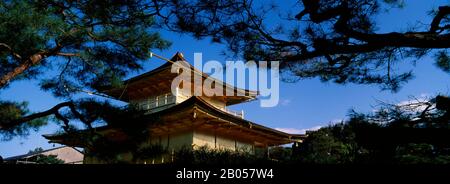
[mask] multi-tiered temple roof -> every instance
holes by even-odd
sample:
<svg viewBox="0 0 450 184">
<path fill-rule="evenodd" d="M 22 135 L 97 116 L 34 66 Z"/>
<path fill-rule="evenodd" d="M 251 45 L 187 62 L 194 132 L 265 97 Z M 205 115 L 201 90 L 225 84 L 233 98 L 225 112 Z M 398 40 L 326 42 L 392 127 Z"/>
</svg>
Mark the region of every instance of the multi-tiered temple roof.
<svg viewBox="0 0 450 184">
<path fill-rule="evenodd" d="M 202 96 L 193 96 L 182 92 L 175 94 L 171 94 L 171 82 L 179 74 L 171 72 L 172 62 L 169 62 L 151 71 L 124 81 L 122 87 L 107 87 L 100 89 L 101 92 L 119 100 L 133 104 L 137 104 L 141 109 L 148 111 L 148 116 L 158 116 L 160 123 L 149 126 L 153 137 L 159 137 L 159 142 L 161 142 L 161 136 L 175 135 L 181 132 L 195 132 L 188 134 L 193 140 L 188 143 L 193 144 L 207 144 L 212 147 L 220 147 L 221 143 L 218 142 L 218 137 L 222 137 L 226 139 L 234 140 L 234 145 L 237 150 L 238 143 L 244 143 L 256 147 L 264 147 L 285 144 L 303 140 L 304 135 L 285 133 L 244 119 L 244 113 L 233 112 L 228 109 L 228 106 L 256 99 L 258 92 L 237 88 L 224 83 L 224 90 L 229 90 L 246 94 L 243 96 L 236 95 L 232 96 L 214 96 L 210 97 Z M 83 146 L 75 141 L 68 141 L 63 133 L 59 135 L 46 135 L 44 136 L 52 142 L 65 144 L 73 146 Z M 116 130 L 111 127 L 106 126 L 97 128 L 97 131 L 114 136 L 127 136 L 121 134 L 120 130 Z M 181 53 L 177 53 L 170 61 L 180 61 L 186 62 Z M 204 135 L 215 136 L 208 141 L 198 138 Z M 203 80 L 209 76 L 203 73 L 196 72 L 197 75 L 201 75 Z M 187 65 L 193 70 L 197 70 L 190 65 Z M 230 147 L 230 143 L 222 144 Z M 195 88 L 195 84 L 188 84 Z"/>
</svg>

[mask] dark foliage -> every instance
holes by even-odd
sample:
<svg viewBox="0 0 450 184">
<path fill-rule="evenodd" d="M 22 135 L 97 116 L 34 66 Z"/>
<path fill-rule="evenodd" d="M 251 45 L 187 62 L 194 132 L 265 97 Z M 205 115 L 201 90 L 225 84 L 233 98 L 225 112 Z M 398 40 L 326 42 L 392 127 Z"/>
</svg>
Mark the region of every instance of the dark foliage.
<svg viewBox="0 0 450 184">
<path fill-rule="evenodd" d="M 177 164 L 198 164 L 221 165 L 232 165 L 253 164 L 263 164 L 274 163 L 274 161 L 263 156 L 254 155 L 250 153 L 246 152 L 238 152 L 224 149 L 222 150 L 212 149 L 204 146 L 199 148 L 195 149 L 185 147 L 175 152 L 174 157 L 174 162 Z"/>
<path fill-rule="evenodd" d="M 419 59 L 429 53 L 436 53 L 437 65 L 447 71 L 448 60 L 447 51 L 450 46 L 449 24 L 450 6 L 444 5 L 432 10 L 432 21 L 405 31 L 396 31 L 385 33 L 378 33 L 377 28 L 380 23 L 375 21 L 376 17 L 390 9 L 403 7 L 403 1 L 369 0 L 305 0 L 288 2 L 292 6 L 287 6 L 279 2 L 270 3 L 248 0 L 205 0 L 193 1 L 181 0 L 179 1 L 162 1 L 159 6 L 169 9 L 163 12 L 162 22 L 174 31 L 190 34 L 197 38 L 209 38 L 214 42 L 226 44 L 230 50 L 248 60 L 275 61 L 281 61 L 281 66 L 289 80 L 317 77 L 324 81 L 332 81 L 338 83 L 378 84 L 383 88 L 395 91 L 400 88 L 402 83 L 412 78 L 412 72 L 399 69 L 395 69 L 396 64 L 410 60 Z"/>
<path fill-rule="evenodd" d="M 49 156 L 44 155 L 41 155 L 37 156 L 36 160 L 36 164 L 64 164 L 64 161 L 59 159 L 58 159 L 56 155 L 47 155 Z"/>
<path fill-rule="evenodd" d="M 26 0 L 22 1 L 0 1 L 0 89 L 5 89 L 12 81 L 35 79 L 39 81 L 42 89 L 51 92 L 58 97 L 69 98 L 82 91 L 95 91 L 96 87 L 121 85 L 120 81 L 131 72 L 142 69 L 144 61 L 148 59 L 150 50 L 167 48 L 170 44 L 161 38 L 156 30 L 154 17 L 157 13 L 152 2 L 138 0 L 122 1 L 93 1 Z M 67 102 L 56 105 L 53 109 L 32 115 L 26 107 L 25 103 L 1 101 L 0 106 L 0 132 L 6 141 L 16 135 L 26 135 L 28 130 L 35 129 L 47 123 L 43 117 L 53 114 L 58 117 L 57 111 L 63 107 L 70 107 L 75 113 L 75 107 Z"/>
<path fill-rule="evenodd" d="M 24 116 L 30 112 L 27 108 L 27 103 L 25 102 L 17 103 L 19 102 L 4 101 L 0 101 L 0 123 L 0 128 L 0 134 L 1 140 L 10 140 L 14 137 L 19 136 L 24 136 L 28 135 L 30 130 L 36 130 L 42 126 L 47 125 L 47 118 L 43 117 L 38 118 L 30 120 L 28 123 L 22 123 L 18 125 L 9 126 L 11 122 Z M 4 127 L 11 127 L 9 128 L 2 128 Z"/>
<path fill-rule="evenodd" d="M 148 126 L 157 125 L 159 117 L 146 115 L 143 111 L 137 109 L 132 106 L 125 107 L 116 107 L 107 102 L 101 102 L 90 99 L 86 99 L 75 102 L 76 111 L 68 111 L 62 114 L 60 118 L 65 122 L 72 122 L 81 121 L 84 127 L 80 129 L 75 128 L 67 124 L 63 125 L 66 142 L 72 142 L 82 146 L 85 150 L 87 155 L 99 158 L 104 162 L 109 163 L 124 163 L 134 162 L 142 157 L 151 156 L 151 152 L 159 153 L 165 150 L 156 147 L 149 147 L 149 145 L 143 145 L 151 135 Z M 99 131 L 95 125 L 106 127 L 115 133 L 111 134 Z M 131 155 L 126 158 L 122 158 L 127 154 Z"/>
<path fill-rule="evenodd" d="M 56 155 L 37 155 L 30 160 L 28 161 L 38 164 L 64 164 L 64 161 L 59 159 L 58 159 Z M 28 154 L 33 153 L 39 153 L 43 151 L 44 151 L 44 149 L 40 147 L 33 149 L 28 152 Z"/>
<path fill-rule="evenodd" d="M 299 146 L 298 150 L 293 156 L 295 160 L 301 163 L 309 163 L 332 164 L 369 163 L 374 164 L 385 163 L 390 164 L 394 163 L 407 164 L 449 164 L 450 152 L 450 126 L 447 114 L 450 109 L 445 107 L 449 105 L 447 97 L 438 96 L 437 100 L 433 99 L 425 101 L 400 105 L 385 106 L 376 113 L 369 115 L 359 114 L 353 112 L 347 122 L 333 125 L 322 128 L 317 131 L 310 133 L 304 142 Z M 433 108 L 437 106 L 441 110 Z M 439 101 L 436 105 L 435 101 Z"/>
</svg>

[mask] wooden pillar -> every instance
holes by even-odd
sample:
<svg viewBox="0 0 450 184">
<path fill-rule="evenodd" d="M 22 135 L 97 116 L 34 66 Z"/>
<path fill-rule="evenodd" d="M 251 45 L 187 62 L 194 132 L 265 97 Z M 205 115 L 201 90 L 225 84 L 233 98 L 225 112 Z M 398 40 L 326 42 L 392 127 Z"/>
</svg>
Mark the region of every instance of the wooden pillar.
<svg viewBox="0 0 450 184">
<path fill-rule="evenodd" d="M 217 148 L 217 129 L 216 131 L 217 127 L 215 127 L 214 130 L 214 146 L 216 150 Z"/>
<path fill-rule="evenodd" d="M 170 143 L 170 133 L 168 133 L 167 136 L 167 147 L 165 148 L 169 149 Z"/>
</svg>

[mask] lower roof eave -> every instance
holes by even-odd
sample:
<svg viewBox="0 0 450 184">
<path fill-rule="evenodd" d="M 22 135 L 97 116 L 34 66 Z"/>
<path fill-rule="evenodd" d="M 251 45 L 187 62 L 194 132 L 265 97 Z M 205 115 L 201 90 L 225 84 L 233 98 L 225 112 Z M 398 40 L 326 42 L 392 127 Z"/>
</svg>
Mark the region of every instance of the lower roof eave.
<svg viewBox="0 0 450 184">
<path fill-rule="evenodd" d="M 157 116 L 166 115 L 173 115 L 173 113 L 178 113 L 186 109 L 192 109 L 193 107 L 199 110 L 203 111 L 208 114 L 219 117 L 224 120 L 232 122 L 237 123 L 238 126 L 267 135 L 277 137 L 275 140 L 269 141 L 275 145 L 280 145 L 287 144 L 295 142 L 300 142 L 307 136 L 302 134 L 291 134 L 283 132 L 261 125 L 252 122 L 238 117 L 236 117 L 213 106 L 202 99 L 194 96 L 187 100 L 168 109 L 163 110 L 158 112 L 150 115 L 159 115 Z M 67 141 L 65 134 L 54 134 L 52 135 L 42 135 L 52 143 L 57 143 L 71 146 L 75 146 L 80 147 L 80 144 L 75 141 Z M 95 128 L 99 131 L 107 130 L 111 127 L 104 126 L 104 127 Z"/>
</svg>

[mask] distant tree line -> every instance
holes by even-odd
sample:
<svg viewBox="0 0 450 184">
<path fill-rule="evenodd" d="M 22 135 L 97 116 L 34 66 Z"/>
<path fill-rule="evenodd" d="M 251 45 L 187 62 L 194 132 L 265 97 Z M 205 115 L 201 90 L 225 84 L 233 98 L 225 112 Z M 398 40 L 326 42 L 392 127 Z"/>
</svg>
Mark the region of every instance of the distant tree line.
<svg viewBox="0 0 450 184">
<path fill-rule="evenodd" d="M 438 96 L 436 98 L 425 100 L 418 100 L 409 104 L 397 105 L 384 104 L 384 106 L 372 114 L 363 114 L 352 111 L 349 120 L 341 123 L 325 127 L 310 133 L 303 143 L 292 149 L 292 159 L 297 162 L 304 163 L 340 164 L 357 163 L 388 163 L 411 164 L 450 164 L 450 126 L 449 122 L 450 108 L 450 101 L 448 97 Z"/>
</svg>

